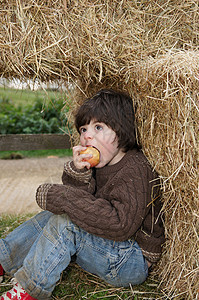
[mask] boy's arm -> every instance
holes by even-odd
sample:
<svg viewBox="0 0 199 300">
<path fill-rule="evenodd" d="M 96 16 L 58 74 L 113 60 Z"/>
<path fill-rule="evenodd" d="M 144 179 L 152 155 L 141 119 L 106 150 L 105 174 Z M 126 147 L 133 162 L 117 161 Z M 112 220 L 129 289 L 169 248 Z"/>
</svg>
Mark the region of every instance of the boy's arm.
<svg viewBox="0 0 199 300">
<path fill-rule="evenodd" d="M 75 166 L 73 161 L 69 161 L 64 165 L 64 169 L 62 177 L 62 181 L 64 185 L 71 185 L 82 189 L 87 190 L 91 193 L 92 193 L 92 189 L 94 189 L 95 183 L 95 181 L 93 177 L 92 176 L 92 169 L 86 169 L 88 168 L 81 169 L 77 169 Z"/>
<path fill-rule="evenodd" d="M 105 238 L 120 241 L 126 240 L 132 237 L 141 225 L 146 212 L 145 200 L 142 195 L 138 195 L 129 193 L 130 186 L 125 183 L 117 186 L 117 190 L 113 188 L 109 195 L 109 199 L 97 198 L 89 192 L 83 189 L 68 185 L 55 184 L 51 185 L 47 184 L 43 184 L 38 188 L 36 197 L 38 205 L 43 209 L 50 211 L 56 214 L 61 214 L 66 213 L 73 222 L 88 232 Z"/>
<path fill-rule="evenodd" d="M 62 176 L 62 179 L 63 185 L 68 186 L 72 186 L 76 188 L 77 189 L 79 189 L 87 191 L 92 194 L 95 190 L 95 181 L 93 177 L 92 176 L 92 169 L 86 169 L 88 168 L 81 169 L 77 169 L 75 166 L 73 161 L 68 161 L 68 162 L 64 164 L 64 168 Z M 36 194 L 36 200 L 38 204 L 41 208 L 46 210 L 46 200 L 48 191 L 56 184 L 49 183 L 45 183 L 40 185 L 37 189 Z M 62 204 L 57 203 L 59 207 Z M 56 197 L 56 202 L 59 201 Z M 60 211 L 60 213 L 64 213 L 62 212 Z"/>
</svg>

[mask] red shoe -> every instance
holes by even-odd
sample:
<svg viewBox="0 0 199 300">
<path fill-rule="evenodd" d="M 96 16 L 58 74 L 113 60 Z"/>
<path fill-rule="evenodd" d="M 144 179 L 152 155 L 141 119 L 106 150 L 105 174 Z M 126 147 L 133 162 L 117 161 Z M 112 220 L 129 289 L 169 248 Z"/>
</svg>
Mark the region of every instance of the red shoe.
<svg viewBox="0 0 199 300">
<path fill-rule="evenodd" d="M 0 283 L 3 282 L 4 276 L 4 270 L 2 266 L 0 264 Z"/>
<path fill-rule="evenodd" d="M 13 288 L 9 291 L 8 291 L 5 293 L 0 297 L 0 300 L 12 300 L 10 299 L 15 300 L 38 300 L 32 297 L 23 289 L 19 283 L 16 283 Z"/>
</svg>

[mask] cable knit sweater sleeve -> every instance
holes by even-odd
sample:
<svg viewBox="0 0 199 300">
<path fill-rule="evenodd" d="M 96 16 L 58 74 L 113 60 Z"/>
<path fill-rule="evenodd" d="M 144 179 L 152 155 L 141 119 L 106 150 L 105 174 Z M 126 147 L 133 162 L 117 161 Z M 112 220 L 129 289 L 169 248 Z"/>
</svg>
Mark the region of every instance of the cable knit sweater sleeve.
<svg viewBox="0 0 199 300">
<path fill-rule="evenodd" d="M 62 180 L 63 184 L 69 186 L 73 186 L 77 189 L 82 189 L 87 191 L 92 194 L 94 193 L 95 189 L 95 183 L 96 185 L 93 175 L 92 177 L 93 171 L 94 170 L 85 168 L 81 170 L 77 169 L 74 164 L 73 161 L 68 161 L 64 166 L 64 172 L 63 170 Z"/>
<path fill-rule="evenodd" d="M 108 199 L 97 197 L 82 189 L 78 189 L 72 186 L 67 185 L 55 184 L 51 185 L 45 184 L 39 188 L 37 195 L 37 201 L 40 207 L 56 214 L 60 214 L 67 213 L 67 214 L 73 222 L 88 232 L 105 238 L 119 241 L 126 240 L 133 236 L 133 235 L 142 223 L 145 208 L 144 205 L 135 206 L 132 210 L 132 207 L 125 197 L 128 195 L 128 186 L 126 186 L 126 191 L 122 185 L 117 185 L 117 191 L 113 191 Z M 42 201 L 39 200 L 39 193 L 44 194 Z M 118 191 L 123 191 L 119 197 L 118 195 Z"/>
</svg>

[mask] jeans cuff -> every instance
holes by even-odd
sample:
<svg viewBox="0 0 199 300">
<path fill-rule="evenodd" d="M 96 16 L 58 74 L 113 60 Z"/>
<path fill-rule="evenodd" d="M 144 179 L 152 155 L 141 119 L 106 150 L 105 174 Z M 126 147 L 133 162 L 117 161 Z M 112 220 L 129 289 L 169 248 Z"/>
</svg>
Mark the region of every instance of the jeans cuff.
<svg viewBox="0 0 199 300">
<path fill-rule="evenodd" d="M 41 288 L 40 286 L 36 285 L 34 281 L 31 280 L 24 267 L 20 268 L 15 275 L 16 280 L 17 280 L 25 291 L 31 296 L 37 299 L 44 300 L 50 300 L 51 298 L 51 292 L 46 291 Z"/>
</svg>

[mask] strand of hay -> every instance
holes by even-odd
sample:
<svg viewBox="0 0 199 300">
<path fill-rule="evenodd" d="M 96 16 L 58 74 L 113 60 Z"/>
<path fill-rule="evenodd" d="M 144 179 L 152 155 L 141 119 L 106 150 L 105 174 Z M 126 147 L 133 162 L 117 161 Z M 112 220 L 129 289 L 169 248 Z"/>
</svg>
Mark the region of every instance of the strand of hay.
<svg viewBox="0 0 199 300">
<path fill-rule="evenodd" d="M 72 111 L 82 102 L 84 98 L 96 92 L 100 88 L 109 87 L 128 91 L 133 98 L 136 111 L 138 130 L 138 136 L 146 155 L 163 180 L 163 210 L 165 214 L 165 225 L 167 241 L 164 247 L 164 254 L 156 270 L 169 296 L 177 298 L 179 294 L 186 299 L 194 299 L 198 291 L 198 250 L 199 246 L 198 233 L 198 205 L 199 193 L 198 189 L 199 139 L 199 106 L 199 24 L 198 1 L 193 0 L 133 1 L 106 1 L 98 0 L 94 2 L 90 0 L 72 1 L 47 1 L 43 2 L 36 0 L 17 0 L 7 1 L 3 0 L 0 12 L 0 24 L 1 28 L 0 37 L 0 74 L 7 78 L 17 77 L 22 78 L 38 78 L 45 81 L 62 79 L 66 82 L 73 83 L 74 89 L 70 92 L 74 102 L 68 101 L 71 108 L 69 118 L 72 122 Z"/>
</svg>

